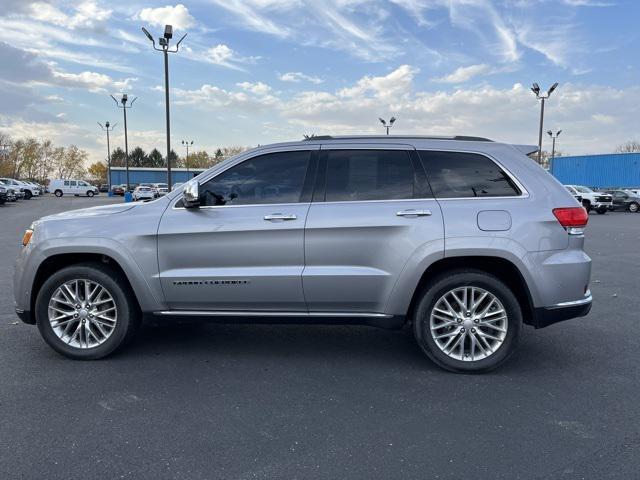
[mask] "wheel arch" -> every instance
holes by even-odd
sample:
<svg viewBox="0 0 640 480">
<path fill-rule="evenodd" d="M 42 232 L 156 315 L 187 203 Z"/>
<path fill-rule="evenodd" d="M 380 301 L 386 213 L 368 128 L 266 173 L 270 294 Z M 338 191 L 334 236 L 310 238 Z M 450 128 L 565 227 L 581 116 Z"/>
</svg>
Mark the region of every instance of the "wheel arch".
<svg viewBox="0 0 640 480">
<path fill-rule="evenodd" d="M 406 313 L 406 318 L 410 320 L 422 292 L 432 278 L 449 271 L 464 269 L 476 269 L 493 275 L 500 279 L 512 290 L 522 307 L 523 321 L 527 324 L 533 324 L 534 302 L 528 285 L 520 269 L 511 261 L 503 257 L 487 255 L 467 255 L 445 257 L 430 264 L 422 274 L 413 291 Z"/>
</svg>

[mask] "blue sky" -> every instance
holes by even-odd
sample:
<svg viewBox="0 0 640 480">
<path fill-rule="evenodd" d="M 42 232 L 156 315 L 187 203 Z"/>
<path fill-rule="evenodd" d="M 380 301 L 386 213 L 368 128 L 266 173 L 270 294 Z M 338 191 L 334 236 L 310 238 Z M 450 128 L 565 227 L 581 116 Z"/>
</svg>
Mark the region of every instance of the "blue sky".
<svg viewBox="0 0 640 480">
<path fill-rule="evenodd" d="M 0 130 L 16 137 L 28 135 L 51 138 L 58 144 L 77 144 L 90 152 L 92 162 L 105 157 L 105 140 L 95 122 L 118 122 L 111 145 L 123 145 L 121 115 L 108 95 L 125 92 L 139 98 L 129 116 L 130 145 L 164 149 L 164 102 L 161 54 L 154 52 L 140 27 L 160 35 L 165 23 L 173 23 L 176 37 L 188 32 L 179 54 L 171 56 L 172 139 L 176 148 L 181 139 L 194 140 L 195 146 L 212 151 L 218 146 L 253 145 L 300 138 L 307 133 L 383 133 L 376 117 L 398 117 L 395 134 L 481 135 L 513 143 L 537 143 L 538 104 L 528 87 L 535 81 L 544 87 L 561 82 L 548 103 L 545 128 L 564 130 L 557 147 L 565 153 L 610 152 L 620 143 L 640 137 L 639 31 L 640 2 L 629 0 L 225 0 L 205 0 L 179 3 L 122 1 L 56 1 L 2 0 L 0 92 L 4 100 L 0 112 Z"/>
</svg>

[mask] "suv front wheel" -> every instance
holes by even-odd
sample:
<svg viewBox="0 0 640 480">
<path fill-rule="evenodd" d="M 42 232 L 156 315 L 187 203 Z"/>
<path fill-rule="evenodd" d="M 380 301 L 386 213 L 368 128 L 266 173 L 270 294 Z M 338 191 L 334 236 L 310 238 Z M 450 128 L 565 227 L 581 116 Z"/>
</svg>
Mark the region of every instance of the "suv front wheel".
<svg viewBox="0 0 640 480">
<path fill-rule="evenodd" d="M 44 282 L 37 296 L 35 307 L 37 325 L 41 334 L 47 343 L 58 352 L 73 359 L 90 360 L 101 358 L 113 352 L 133 336 L 139 321 L 138 308 L 128 288 L 121 286 L 127 284 L 115 270 L 99 263 L 86 263 L 71 266 L 57 271 Z"/>
<path fill-rule="evenodd" d="M 454 372 L 481 372 L 490 370 L 502 364 L 514 351 L 518 342 L 522 324 L 522 314 L 520 306 L 514 294 L 503 282 L 493 275 L 477 270 L 458 270 L 452 272 L 448 272 L 434 279 L 423 292 L 415 311 L 413 321 L 415 337 L 419 345 L 428 357 L 441 367 Z"/>
</svg>

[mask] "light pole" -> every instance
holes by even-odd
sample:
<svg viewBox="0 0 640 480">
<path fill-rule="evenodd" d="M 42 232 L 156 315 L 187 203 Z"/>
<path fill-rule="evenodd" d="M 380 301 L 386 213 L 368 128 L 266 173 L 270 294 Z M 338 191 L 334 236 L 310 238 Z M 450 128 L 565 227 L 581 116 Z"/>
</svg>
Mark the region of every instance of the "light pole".
<svg viewBox="0 0 640 480">
<path fill-rule="evenodd" d="M 111 192 L 111 176 L 110 178 L 111 171 L 110 148 L 110 139 L 109 132 L 112 131 L 116 127 L 117 123 L 110 125 L 110 121 L 106 121 L 104 126 L 99 122 L 97 122 L 101 129 L 106 132 L 107 136 L 107 149 L 108 157 L 107 155 L 108 165 L 108 174 L 107 181 L 109 192 Z"/>
<path fill-rule="evenodd" d="M 127 107 L 128 96 L 126 93 L 122 95 L 120 102 L 112 95 L 110 95 L 116 104 L 117 107 L 123 109 L 124 121 L 125 145 L 125 159 L 126 181 L 126 192 L 129 192 L 129 167 L 128 144 L 128 138 L 127 117 L 126 113 L 128 109 L 132 108 L 134 103 L 137 99 L 136 96 Z"/>
<path fill-rule="evenodd" d="M 379 117 L 379 121 L 381 122 L 383 126 L 386 130 L 386 135 L 389 135 L 390 128 L 392 127 L 396 120 L 396 118 L 395 117 L 391 117 L 388 123 L 383 119 Z"/>
<path fill-rule="evenodd" d="M 171 173 L 171 163 L 170 154 L 171 150 L 170 143 L 170 115 L 169 90 L 168 53 L 177 53 L 180 44 L 186 36 L 188 34 L 184 34 L 176 44 L 174 49 L 169 49 L 169 43 L 173 36 L 173 27 L 170 25 L 165 25 L 164 35 L 157 40 L 161 48 L 156 47 L 155 41 L 152 35 L 142 26 L 142 30 L 147 37 L 152 43 L 155 50 L 163 52 L 164 58 L 165 92 L 166 118 L 167 168 L 167 178 L 168 190 L 171 191 L 172 182 Z"/>
<path fill-rule="evenodd" d="M 189 141 L 182 140 L 181 143 L 186 146 L 186 155 L 185 164 L 187 171 L 187 180 L 189 177 L 189 146 L 193 146 L 193 140 Z"/>
<path fill-rule="evenodd" d="M 531 89 L 536 96 L 537 99 L 541 100 L 541 108 L 539 129 L 538 156 L 538 163 L 541 164 L 543 128 L 544 114 L 544 108 L 546 99 L 548 99 L 553 91 L 557 88 L 558 84 L 557 82 L 551 86 L 547 92 L 542 92 L 538 84 L 534 83 Z"/>
<path fill-rule="evenodd" d="M 562 130 L 558 130 L 554 135 L 551 129 L 547 131 L 548 135 L 552 138 L 552 153 L 549 168 L 549 169 L 553 174 L 553 169 L 552 171 L 555 155 L 555 149 L 556 141 L 557 137 L 561 134 Z"/>
</svg>

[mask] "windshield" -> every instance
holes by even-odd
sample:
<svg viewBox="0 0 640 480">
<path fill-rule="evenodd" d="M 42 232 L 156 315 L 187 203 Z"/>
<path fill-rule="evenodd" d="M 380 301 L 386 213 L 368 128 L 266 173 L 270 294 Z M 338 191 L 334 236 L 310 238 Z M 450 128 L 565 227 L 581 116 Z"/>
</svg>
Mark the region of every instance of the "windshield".
<svg viewBox="0 0 640 480">
<path fill-rule="evenodd" d="M 574 187 L 578 192 L 583 193 L 592 193 L 594 192 L 590 189 L 586 187 L 580 186 L 576 186 Z"/>
</svg>

